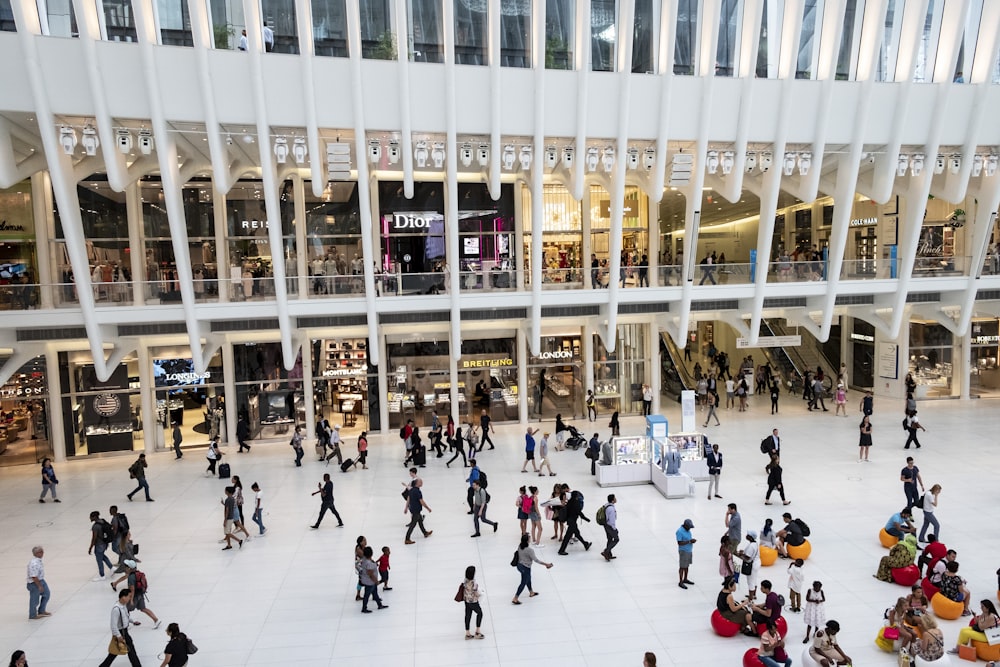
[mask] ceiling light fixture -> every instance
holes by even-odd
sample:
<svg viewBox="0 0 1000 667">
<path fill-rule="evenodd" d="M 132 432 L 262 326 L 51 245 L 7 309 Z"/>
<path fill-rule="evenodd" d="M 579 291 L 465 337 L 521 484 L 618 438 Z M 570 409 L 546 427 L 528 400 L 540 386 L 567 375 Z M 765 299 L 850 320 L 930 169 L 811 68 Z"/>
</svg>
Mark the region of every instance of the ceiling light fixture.
<svg viewBox="0 0 1000 667">
<path fill-rule="evenodd" d="M 127 155 L 132 151 L 133 145 L 133 139 L 131 134 L 127 129 L 121 128 L 116 131 L 116 144 L 119 150 L 122 154 Z"/>
<path fill-rule="evenodd" d="M 289 150 L 287 140 L 284 136 L 275 137 L 273 150 L 278 164 L 285 164 L 289 153 Z"/>
<path fill-rule="evenodd" d="M 719 154 L 717 150 L 709 150 L 706 155 L 706 166 L 708 173 L 714 175 L 718 172 L 719 164 Z"/>
<path fill-rule="evenodd" d="M 304 165 L 306 162 L 308 154 L 308 150 L 305 137 L 296 137 L 293 143 L 292 152 L 294 160 L 300 165 Z"/>
</svg>

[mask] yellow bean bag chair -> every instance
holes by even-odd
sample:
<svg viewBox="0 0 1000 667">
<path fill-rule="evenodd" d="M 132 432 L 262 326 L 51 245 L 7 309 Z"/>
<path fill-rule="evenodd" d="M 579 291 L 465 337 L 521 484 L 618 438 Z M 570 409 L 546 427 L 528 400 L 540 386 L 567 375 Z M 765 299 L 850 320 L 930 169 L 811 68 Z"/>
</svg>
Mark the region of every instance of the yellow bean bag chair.
<svg viewBox="0 0 1000 667">
<path fill-rule="evenodd" d="M 880 531 L 879 536 L 879 540 L 882 546 L 889 549 L 896 545 L 899 541 L 895 536 L 889 534 L 884 527 Z"/>
<path fill-rule="evenodd" d="M 770 566 L 774 565 L 778 557 L 778 553 L 776 549 L 762 545 L 759 549 L 760 562 L 762 566 Z"/>
<path fill-rule="evenodd" d="M 791 559 L 799 559 L 806 560 L 811 553 L 811 545 L 809 541 L 805 540 L 802 545 L 796 546 L 787 545 L 786 548 L 788 555 Z"/>
<path fill-rule="evenodd" d="M 978 659 L 986 661 L 1000 661 L 1000 644 L 991 646 L 986 642 L 973 639 L 971 644 L 975 648 Z"/>
<path fill-rule="evenodd" d="M 964 609 L 963 603 L 951 600 L 939 592 L 932 597 L 931 601 L 931 605 L 936 616 L 942 619 L 949 620 L 955 620 L 961 617 Z"/>
<path fill-rule="evenodd" d="M 887 627 L 882 627 L 879 631 L 875 640 L 875 644 L 883 651 L 890 653 L 893 653 L 896 649 L 897 640 L 894 640 L 885 638 L 884 633 Z"/>
</svg>

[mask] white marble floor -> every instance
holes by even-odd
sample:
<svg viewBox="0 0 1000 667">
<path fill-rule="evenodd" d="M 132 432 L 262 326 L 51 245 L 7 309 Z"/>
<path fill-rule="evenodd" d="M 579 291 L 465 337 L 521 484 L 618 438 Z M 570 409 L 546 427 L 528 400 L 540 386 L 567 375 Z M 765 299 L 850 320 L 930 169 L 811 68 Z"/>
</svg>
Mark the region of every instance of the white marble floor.
<svg viewBox="0 0 1000 667">
<path fill-rule="evenodd" d="M 520 474 L 524 432 L 518 425 L 500 428 L 497 448 L 480 456 L 495 500 L 489 514 L 500 521 L 499 533 L 472 540 L 462 471 L 433 458 L 422 474 L 433 537 L 405 547 L 400 481 L 406 479 L 395 434 L 372 440 L 370 470 L 342 474 L 307 457 L 302 468 L 295 468 L 285 442 L 255 446 L 252 454 L 226 456 L 247 487 L 257 480 L 266 492 L 268 534 L 229 552 L 219 551 L 222 481 L 205 477 L 201 451 L 190 452 L 178 463 L 169 452 L 150 457 L 149 478 L 156 503 L 127 502 L 129 458 L 109 458 L 58 465 L 60 504 L 38 504 L 39 476 L 35 465 L 0 469 L 0 503 L 8 509 L 0 519 L 0 646 L 4 660 L 15 648 L 26 650 L 32 667 L 95 665 L 106 653 L 109 611 L 115 598 L 107 583 L 92 583 L 97 565 L 88 555 L 88 512 L 116 503 L 128 514 L 149 582 L 149 606 L 166 622 L 178 622 L 201 648 L 191 665 L 552 665 L 640 665 L 644 651 L 655 651 L 661 665 L 738 665 L 751 639 L 715 637 L 708 624 L 719 585 L 717 548 L 727 501 L 739 502 L 745 528 L 759 528 L 766 517 L 780 518 L 782 505 L 763 506 L 764 475 L 759 443 L 775 424 L 784 435 L 783 460 L 791 510 L 811 524 L 813 553 L 806 565 L 805 581 L 822 580 L 828 598 L 827 616 L 842 622 L 841 642 L 858 667 L 897 664 L 872 644 L 884 611 L 905 589 L 871 578 L 883 551 L 877 540 L 878 529 L 905 502 L 898 476 L 905 457 L 899 405 L 877 400 L 871 464 L 857 463 L 857 411 L 846 418 L 806 412 L 800 399 L 784 396 L 781 415 L 773 419 L 761 398 L 746 414 L 722 410 L 722 426 L 707 429 L 726 455 L 720 500 L 706 501 L 702 482 L 693 498 L 667 501 L 651 486 L 617 488 L 621 543 L 612 564 L 576 545 L 567 557 L 558 557 L 547 525 L 541 557 L 555 561 L 554 569 L 533 568 L 537 596 L 516 607 L 509 603 L 519 578 L 508 562 L 519 537 L 513 502 L 518 485 L 539 482 L 546 493 L 558 479 L 584 491 L 591 516 L 609 491 L 597 488 L 581 451 L 555 454 L 556 478 Z M 1000 542 L 994 525 L 1000 404 L 983 400 L 922 403 L 923 449 L 914 452 L 926 485 L 943 484 L 939 517 L 945 544 L 955 549 L 975 599 L 996 597 Z M 392 547 L 392 591 L 385 594 L 388 610 L 364 616 L 354 599 L 353 544 L 361 533 L 378 552 L 384 544 Z M 484 641 L 464 642 L 463 607 L 452 600 L 466 565 L 476 564 L 484 595 Z M 28 621 L 24 571 L 34 544 L 44 545 L 52 617 Z M 695 522 L 694 586 L 685 591 L 677 588 L 675 529 L 688 516 Z M 310 494 L 325 471 L 332 472 L 344 529 L 328 517 L 319 531 L 309 530 L 319 504 Z M 140 615 L 143 625 L 133 633 L 144 665 L 158 665 L 166 636 Z M 804 628 L 798 615 L 788 613 L 790 653 L 798 666 Z M 787 576 L 780 562 L 762 574 L 787 595 Z M 584 534 L 599 545 L 604 533 L 593 523 L 584 525 Z M 962 621 L 945 621 L 945 638 L 953 643 Z M 641 431 L 640 418 L 627 418 L 622 433 Z M 677 405 L 668 405 L 667 418 L 679 424 Z"/>
</svg>

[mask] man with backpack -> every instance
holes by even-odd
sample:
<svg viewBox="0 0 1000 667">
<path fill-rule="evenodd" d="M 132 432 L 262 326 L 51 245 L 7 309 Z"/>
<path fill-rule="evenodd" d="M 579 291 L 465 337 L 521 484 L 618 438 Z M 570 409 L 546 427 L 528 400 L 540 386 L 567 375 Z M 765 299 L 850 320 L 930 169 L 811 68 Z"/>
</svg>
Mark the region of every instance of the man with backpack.
<svg viewBox="0 0 1000 667">
<path fill-rule="evenodd" d="M 110 522 L 113 538 L 111 542 L 112 551 L 120 556 L 118 566 L 122 566 L 122 552 L 123 544 L 130 530 L 130 526 L 127 518 L 124 513 L 119 513 L 116 504 L 109 507 L 109 513 L 111 517 Z"/>
<path fill-rule="evenodd" d="M 113 540 L 113 536 L 111 526 L 108 522 L 100 518 L 99 511 L 92 511 L 90 514 L 90 520 L 92 521 L 90 545 L 88 549 L 88 555 L 95 555 L 99 574 L 91 580 L 94 581 L 102 581 L 106 579 L 105 570 L 105 564 L 110 570 L 114 567 L 108 558 L 105 554 L 107 547 Z"/>
<path fill-rule="evenodd" d="M 145 595 L 148 589 L 148 583 L 145 574 L 137 569 L 137 563 L 133 560 L 125 560 L 123 564 L 127 567 L 128 577 L 127 582 L 128 588 L 132 593 L 132 605 L 134 609 L 143 612 L 154 621 L 153 630 L 160 627 L 161 622 L 153 611 L 146 606 Z"/>
<path fill-rule="evenodd" d="M 140 453 L 139 457 L 129 468 L 130 477 L 136 480 L 138 485 L 134 490 L 127 494 L 128 501 L 132 501 L 132 497 L 142 489 L 145 494 L 145 499 L 148 503 L 155 501 L 150 497 L 148 481 L 146 481 L 145 468 L 149 466 L 146 462 L 145 453 Z"/>
<path fill-rule="evenodd" d="M 777 428 L 774 428 L 771 435 L 762 440 L 760 447 L 761 454 L 770 455 L 773 453 L 780 456 L 780 436 Z"/>
<path fill-rule="evenodd" d="M 610 493 L 607 498 L 608 503 L 598 510 L 596 519 L 598 524 L 603 526 L 607 537 L 607 546 L 600 554 L 608 561 L 617 558 L 612 553 L 613 548 L 619 543 L 619 535 L 616 524 L 616 496 Z"/>
<path fill-rule="evenodd" d="M 476 459 L 470 459 L 471 468 L 469 476 L 466 481 L 469 485 L 467 493 L 467 501 L 470 509 L 468 513 L 470 515 L 474 514 L 474 498 L 475 490 L 474 485 L 483 475 L 478 466 Z M 486 488 L 486 484 L 480 484 L 481 488 Z"/>
<path fill-rule="evenodd" d="M 786 523 L 785 527 L 776 534 L 777 539 L 776 544 L 779 555 L 783 558 L 789 558 L 787 551 L 787 546 L 800 546 L 805 542 L 805 538 L 810 534 L 810 528 L 800 519 L 793 519 L 790 513 L 786 512 L 781 516 Z"/>
</svg>

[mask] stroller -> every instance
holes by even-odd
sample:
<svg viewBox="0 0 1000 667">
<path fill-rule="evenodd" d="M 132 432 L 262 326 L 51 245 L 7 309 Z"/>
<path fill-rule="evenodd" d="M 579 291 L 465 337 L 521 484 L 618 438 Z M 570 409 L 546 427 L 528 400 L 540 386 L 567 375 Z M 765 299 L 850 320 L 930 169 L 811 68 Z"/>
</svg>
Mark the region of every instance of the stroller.
<svg viewBox="0 0 1000 667">
<path fill-rule="evenodd" d="M 576 427 L 572 425 L 567 426 L 570 436 L 566 439 L 565 446 L 571 449 L 576 450 L 587 444 L 585 438 Z"/>
</svg>

